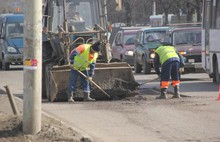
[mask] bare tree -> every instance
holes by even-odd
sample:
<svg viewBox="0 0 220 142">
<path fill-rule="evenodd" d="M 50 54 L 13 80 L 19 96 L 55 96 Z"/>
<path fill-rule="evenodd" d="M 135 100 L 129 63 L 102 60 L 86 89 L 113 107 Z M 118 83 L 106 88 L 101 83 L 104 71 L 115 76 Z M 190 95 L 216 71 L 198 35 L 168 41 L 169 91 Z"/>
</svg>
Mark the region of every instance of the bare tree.
<svg viewBox="0 0 220 142">
<path fill-rule="evenodd" d="M 137 0 L 124 0 L 123 3 L 125 10 L 126 15 L 125 16 L 127 25 L 129 26 L 133 25 L 133 23 L 132 18 L 133 20 L 132 16 L 133 10 L 135 6 L 136 8 L 138 3 Z"/>
<path fill-rule="evenodd" d="M 151 14 L 152 16 L 152 8 L 153 0 L 138 0 L 135 2 L 137 2 L 134 8 L 132 16 L 133 23 L 142 25 L 146 25 L 149 24 L 149 18 Z"/>
<path fill-rule="evenodd" d="M 154 0 L 122 0 L 122 7 L 123 7 L 121 11 L 116 11 L 115 8 L 115 1 L 113 0 L 109 0 L 107 5 L 108 9 L 108 18 L 111 22 L 112 23 L 122 22 L 127 24 L 128 26 L 133 25 L 142 24 L 146 24 L 149 22 L 149 18 L 152 14 L 153 2 Z M 177 18 L 179 22 L 180 20 L 181 14 L 186 14 L 187 18 L 187 22 L 192 22 L 193 15 L 197 14 L 197 21 L 200 22 L 201 20 L 202 0 L 156 0 L 156 4 L 157 14 L 163 14 L 164 12 L 165 18 L 165 24 L 169 23 L 168 22 L 168 14 L 173 14 L 177 15 Z"/>
<path fill-rule="evenodd" d="M 120 11 L 116 11 L 115 8 L 116 8 L 116 4 L 114 0 L 111 0 L 107 1 L 107 7 L 108 15 L 108 19 L 110 22 L 111 23 L 116 23 L 123 22 L 124 24 L 125 18 L 124 13 L 123 11 L 125 10 Z"/>
<path fill-rule="evenodd" d="M 165 17 L 165 23 L 163 24 L 167 25 L 168 23 L 168 15 L 170 11 L 173 6 L 174 2 L 170 0 L 155 0 L 157 4 L 158 4 L 162 7 Z"/>
<path fill-rule="evenodd" d="M 192 21 L 192 17 L 194 13 L 195 14 L 196 12 L 197 17 L 197 21 L 200 22 L 201 20 L 202 5 L 202 0 L 184 0 L 186 4 L 187 16 L 187 21 Z"/>
</svg>

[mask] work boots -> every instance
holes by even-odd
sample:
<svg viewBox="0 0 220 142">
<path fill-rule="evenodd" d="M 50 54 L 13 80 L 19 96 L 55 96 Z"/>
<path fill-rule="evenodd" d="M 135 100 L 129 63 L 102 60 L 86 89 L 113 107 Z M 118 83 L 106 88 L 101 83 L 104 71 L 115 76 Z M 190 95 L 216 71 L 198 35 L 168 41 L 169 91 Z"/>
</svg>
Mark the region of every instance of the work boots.
<svg viewBox="0 0 220 142">
<path fill-rule="evenodd" d="M 72 92 L 68 92 L 68 102 L 74 102 L 73 95 L 74 97 L 75 93 L 71 91 Z"/>
<path fill-rule="evenodd" d="M 167 88 L 161 88 L 161 94 L 158 98 L 157 96 L 156 99 L 167 99 L 168 98 L 166 94 L 167 92 Z"/>
<path fill-rule="evenodd" d="M 90 97 L 90 93 L 88 92 L 84 92 L 84 101 L 95 101 L 95 99 L 93 99 Z"/>
<path fill-rule="evenodd" d="M 179 85 L 175 86 L 174 87 L 174 94 L 172 98 L 182 98 L 180 96 L 179 89 Z"/>
</svg>

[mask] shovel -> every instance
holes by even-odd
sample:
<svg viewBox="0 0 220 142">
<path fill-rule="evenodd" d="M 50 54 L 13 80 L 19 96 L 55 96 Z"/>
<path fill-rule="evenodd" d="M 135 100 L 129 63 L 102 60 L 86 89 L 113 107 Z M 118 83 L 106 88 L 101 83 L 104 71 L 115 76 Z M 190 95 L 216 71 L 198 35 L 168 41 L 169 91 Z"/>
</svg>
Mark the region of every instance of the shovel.
<svg viewBox="0 0 220 142">
<path fill-rule="evenodd" d="M 111 97 L 109 96 L 111 95 L 107 94 L 107 92 L 106 92 L 98 85 L 93 81 L 87 77 L 84 73 L 79 70 L 77 70 L 80 74 L 86 78 L 87 80 L 93 84 L 100 90 L 109 98 Z"/>
<path fill-rule="evenodd" d="M 156 77 L 156 78 L 149 80 L 138 85 L 139 86 L 141 86 L 150 82 L 155 81 L 159 79 L 159 77 Z"/>
<path fill-rule="evenodd" d="M 132 82 L 128 82 L 119 78 L 114 77 L 115 80 L 118 80 L 125 83 L 129 84 L 133 84 L 135 86 L 140 86 L 146 84 L 150 82 L 155 81 L 159 79 L 159 77 L 157 77 L 155 78 L 142 83 Z"/>
</svg>

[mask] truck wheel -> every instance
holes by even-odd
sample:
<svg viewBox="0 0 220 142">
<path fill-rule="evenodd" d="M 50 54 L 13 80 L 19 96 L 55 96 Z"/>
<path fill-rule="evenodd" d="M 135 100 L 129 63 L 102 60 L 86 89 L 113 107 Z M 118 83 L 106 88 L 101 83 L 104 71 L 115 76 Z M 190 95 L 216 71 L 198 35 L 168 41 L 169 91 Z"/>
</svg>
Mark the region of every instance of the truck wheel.
<svg viewBox="0 0 220 142">
<path fill-rule="evenodd" d="M 5 59 L 3 57 L 2 64 L 2 69 L 5 70 L 9 70 L 10 63 L 5 62 Z"/>
<path fill-rule="evenodd" d="M 124 57 L 123 59 L 123 55 L 120 55 L 120 58 L 121 62 L 125 62 Z"/>
<path fill-rule="evenodd" d="M 46 86 L 46 65 L 44 64 L 42 64 L 42 99 L 47 99 Z"/>
<path fill-rule="evenodd" d="M 45 84 L 46 94 L 46 98 L 49 100 L 47 101 L 51 101 L 50 90 L 51 89 L 50 84 L 50 71 L 52 67 L 51 63 L 50 65 L 49 63 L 47 66 L 46 64 L 45 73 Z"/>
<path fill-rule="evenodd" d="M 142 66 L 138 63 L 137 62 L 135 56 L 134 59 L 134 69 L 135 73 L 141 73 L 141 70 Z"/>
<path fill-rule="evenodd" d="M 143 56 L 142 60 L 143 64 L 142 68 L 143 66 L 143 73 L 146 74 L 150 74 L 151 72 L 151 64 L 146 62 L 145 58 Z"/>
<path fill-rule="evenodd" d="M 218 67 L 218 62 L 217 59 L 214 63 L 214 67 L 213 72 L 214 70 L 213 77 L 213 82 L 218 84 L 219 82 L 219 76 L 220 78 Z"/>
<path fill-rule="evenodd" d="M 213 78 L 213 74 L 209 74 L 209 78 Z"/>
</svg>

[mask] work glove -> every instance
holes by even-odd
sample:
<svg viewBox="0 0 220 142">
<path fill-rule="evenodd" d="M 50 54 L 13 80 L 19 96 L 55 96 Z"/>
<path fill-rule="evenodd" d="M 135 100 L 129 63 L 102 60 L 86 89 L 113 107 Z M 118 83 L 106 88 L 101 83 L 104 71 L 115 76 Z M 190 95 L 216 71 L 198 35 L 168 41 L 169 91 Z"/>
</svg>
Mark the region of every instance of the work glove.
<svg viewBox="0 0 220 142">
<path fill-rule="evenodd" d="M 92 81 L 92 77 L 87 77 L 89 78 L 87 79 Z"/>
<path fill-rule="evenodd" d="M 180 67 L 183 68 L 185 64 L 182 62 L 180 62 Z"/>
</svg>

